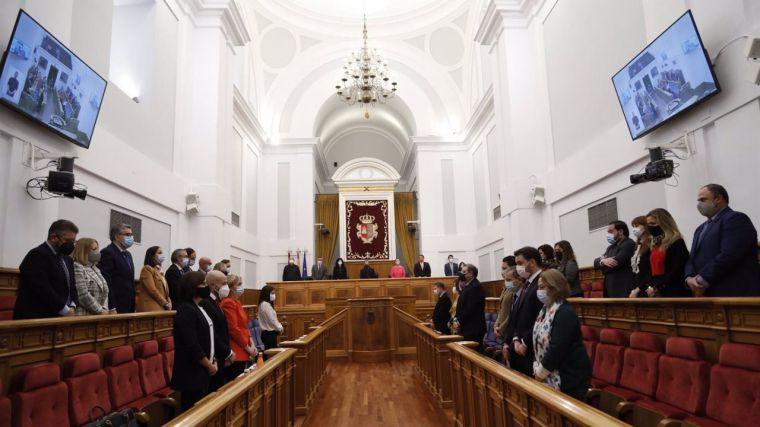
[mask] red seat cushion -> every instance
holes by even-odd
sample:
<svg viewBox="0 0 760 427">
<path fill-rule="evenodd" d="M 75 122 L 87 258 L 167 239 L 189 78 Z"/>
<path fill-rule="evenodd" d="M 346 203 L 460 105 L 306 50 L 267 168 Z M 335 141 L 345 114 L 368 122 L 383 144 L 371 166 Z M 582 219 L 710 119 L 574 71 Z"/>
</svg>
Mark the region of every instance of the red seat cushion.
<svg viewBox="0 0 760 427">
<path fill-rule="evenodd" d="M 663 402 L 645 398 L 636 401 L 636 405 L 649 409 L 660 414 L 665 418 L 669 418 L 679 420 L 685 419 L 689 414 L 682 409 Z"/>
<path fill-rule="evenodd" d="M 642 332 L 633 332 L 630 337 L 630 346 L 624 352 L 624 360 L 620 382 L 620 386 L 637 393 L 635 395 L 654 396 L 658 383 L 658 363 L 663 350 L 663 346 L 662 342 L 656 335 Z"/>
<path fill-rule="evenodd" d="M 683 412 L 698 415 L 704 414 L 709 385 L 710 366 L 704 359 L 705 352 L 702 342 L 695 339 L 679 337 L 670 337 L 666 343 L 666 354 L 659 358 L 659 377 L 657 389 L 655 396 L 660 403 L 672 406 Z M 670 414 L 662 412 L 667 416 L 674 418 Z"/>
<path fill-rule="evenodd" d="M 10 399 L 6 396 L 0 396 L 0 427 L 10 427 L 12 418 L 11 417 L 11 403 Z M 2 390 L 2 382 L 0 382 L 0 390 Z"/>
<path fill-rule="evenodd" d="M 727 427 L 731 426 L 705 417 L 687 416 L 683 421 L 689 422 L 693 424 L 697 425 L 701 427 Z M 741 425 L 740 423 L 736 425 Z"/>
<path fill-rule="evenodd" d="M 57 364 L 50 363 L 43 363 L 24 367 L 18 371 L 14 380 L 15 392 L 11 396 L 13 425 L 17 427 L 48 426 L 69 426 L 68 401 L 68 388 L 66 384 L 60 381 L 60 370 Z"/>
<path fill-rule="evenodd" d="M 611 385 L 617 385 L 621 374 L 625 342 L 625 335 L 619 330 L 606 328 L 601 330 L 600 337 L 600 342 L 596 347 L 596 353 L 593 366 L 592 379 L 598 380 L 596 384 L 605 383 Z"/>
<path fill-rule="evenodd" d="M 590 360 L 593 364 L 595 355 L 596 347 L 599 340 L 599 333 L 598 329 L 585 325 L 581 325 L 581 329 L 583 338 L 583 342 Z"/>
<path fill-rule="evenodd" d="M 108 379 L 108 387 L 111 401 L 114 409 L 119 410 L 126 408 L 133 408 L 140 409 L 146 404 L 142 401 L 145 397 L 140 382 L 140 377 L 138 364 L 133 358 L 133 350 L 131 346 L 120 346 L 108 350 L 105 356 L 106 372 Z M 149 403 L 159 399 L 150 395 L 147 399 Z"/>
<path fill-rule="evenodd" d="M 141 384 L 144 396 L 152 395 L 167 387 L 166 377 L 165 376 L 162 357 L 158 352 L 158 343 L 154 340 L 138 343 L 138 352 L 140 356 L 137 360 Z"/>
<path fill-rule="evenodd" d="M 13 312 L 15 304 L 16 298 L 15 296 L 0 296 L 0 320 L 12 320 L 13 316 Z"/>
<path fill-rule="evenodd" d="M 603 388 L 605 392 L 613 394 L 626 401 L 632 402 L 637 401 L 641 399 L 645 399 L 647 396 L 638 392 L 625 388 L 617 386 L 610 385 Z"/>
<path fill-rule="evenodd" d="M 163 364 L 166 381 L 167 385 L 171 383 L 171 378 L 173 369 L 174 357 L 174 342 L 173 337 L 164 337 L 160 342 L 160 348 Z"/>
<path fill-rule="evenodd" d="M 69 390 L 69 412 L 72 425 L 79 426 L 87 424 L 90 420 L 90 410 L 96 406 L 100 406 L 106 413 L 110 413 L 112 409 L 109 393 L 106 372 L 100 368 L 100 357 L 95 353 L 86 353 L 70 357 L 64 364 L 64 378 Z"/>
<path fill-rule="evenodd" d="M 709 418 L 725 423 L 735 425 L 747 425 L 747 414 L 760 414 L 760 346 L 752 345 L 725 343 L 721 346 L 718 365 L 713 366 L 710 377 L 710 388 L 706 408 L 706 414 Z"/>
</svg>

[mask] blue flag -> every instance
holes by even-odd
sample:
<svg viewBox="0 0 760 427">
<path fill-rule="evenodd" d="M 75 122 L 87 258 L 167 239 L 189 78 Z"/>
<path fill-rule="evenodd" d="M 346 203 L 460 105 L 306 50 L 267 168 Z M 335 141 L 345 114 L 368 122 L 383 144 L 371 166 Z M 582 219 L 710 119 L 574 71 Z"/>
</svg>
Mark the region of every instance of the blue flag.
<svg viewBox="0 0 760 427">
<path fill-rule="evenodd" d="M 304 251 L 303 260 L 302 274 L 302 278 L 304 278 L 308 277 L 307 268 L 307 262 L 306 255 L 306 251 Z"/>
</svg>

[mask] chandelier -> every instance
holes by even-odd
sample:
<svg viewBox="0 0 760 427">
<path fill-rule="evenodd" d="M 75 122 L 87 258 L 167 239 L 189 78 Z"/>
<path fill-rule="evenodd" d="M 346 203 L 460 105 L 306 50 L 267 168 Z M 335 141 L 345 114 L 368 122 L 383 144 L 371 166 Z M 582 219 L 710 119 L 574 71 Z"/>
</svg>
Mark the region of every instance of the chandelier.
<svg viewBox="0 0 760 427">
<path fill-rule="evenodd" d="M 369 105 L 373 106 L 377 103 L 384 104 L 395 95 L 397 82 L 391 82 L 388 76 L 388 63 L 378 54 L 376 49 L 369 49 L 368 43 L 366 15 L 364 15 L 363 44 L 360 50 L 352 53 L 343 69 L 343 75 L 335 87 L 338 98 L 350 105 L 358 103 L 364 110 L 364 118 L 369 120 Z"/>
</svg>

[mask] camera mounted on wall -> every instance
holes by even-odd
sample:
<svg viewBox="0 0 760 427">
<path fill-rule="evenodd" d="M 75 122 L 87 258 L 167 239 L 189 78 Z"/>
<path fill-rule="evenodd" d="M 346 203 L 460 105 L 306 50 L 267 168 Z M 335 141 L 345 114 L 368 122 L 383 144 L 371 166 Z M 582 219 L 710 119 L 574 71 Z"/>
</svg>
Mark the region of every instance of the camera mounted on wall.
<svg viewBox="0 0 760 427">
<path fill-rule="evenodd" d="M 646 182 L 651 182 L 663 180 L 673 176 L 674 162 L 668 159 L 664 159 L 662 149 L 660 147 L 649 149 L 650 161 L 645 167 L 645 172 L 643 173 L 630 175 L 630 180 L 631 184 L 638 184 Z"/>
<path fill-rule="evenodd" d="M 85 199 L 87 195 L 87 187 L 82 184 L 76 183 L 73 171 L 76 155 L 57 155 L 46 153 L 34 155 L 31 166 L 34 168 L 34 161 L 42 159 L 46 159 L 50 160 L 46 165 L 41 168 L 33 170 L 38 171 L 52 166 L 56 166 L 56 170 L 50 170 L 47 177 L 36 177 L 29 180 L 26 185 L 27 194 L 32 198 L 36 200 L 44 200 L 61 197 L 72 198 Z"/>
</svg>

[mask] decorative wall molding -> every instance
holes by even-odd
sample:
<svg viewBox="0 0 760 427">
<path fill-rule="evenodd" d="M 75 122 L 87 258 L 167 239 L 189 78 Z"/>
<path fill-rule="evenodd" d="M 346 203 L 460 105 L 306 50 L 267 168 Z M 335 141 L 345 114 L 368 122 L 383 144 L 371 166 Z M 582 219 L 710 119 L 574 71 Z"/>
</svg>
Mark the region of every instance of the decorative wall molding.
<svg viewBox="0 0 760 427">
<path fill-rule="evenodd" d="M 541 8 L 545 0 L 491 0 L 480 23 L 474 40 L 481 45 L 492 45 L 499 37 L 505 28 L 527 28 L 530 24 Z"/>
<path fill-rule="evenodd" d="M 400 174 L 389 164 L 379 159 L 363 157 L 355 159 L 344 164 L 333 174 L 332 179 L 339 189 L 349 187 L 380 187 L 395 186 L 400 179 Z"/>
<path fill-rule="evenodd" d="M 229 46 L 243 46 L 251 41 L 251 36 L 246 21 L 242 6 L 238 0 L 184 0 L 182 4 L 185 12 L 196 27 L 204 28 L 210 28 L 219 27 L 225 36 Z"/>
<path fill-rule="evenodd" d="M 250 104 L 235 85 L 233 85 L 233 119 L 250 138 L 251 142 L 255 145 L 259 152 L 263 151 L 263 146 L 267 138 L 266 134 Z"/>
</svg>

